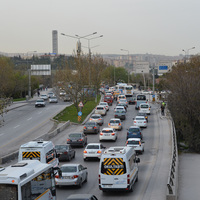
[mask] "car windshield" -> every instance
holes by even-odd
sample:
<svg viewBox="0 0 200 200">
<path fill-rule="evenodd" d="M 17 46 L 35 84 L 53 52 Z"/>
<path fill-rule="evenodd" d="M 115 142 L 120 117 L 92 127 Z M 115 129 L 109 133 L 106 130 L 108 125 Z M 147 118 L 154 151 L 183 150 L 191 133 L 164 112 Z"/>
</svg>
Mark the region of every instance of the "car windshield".
<svg viewBox="0 0 200 200">
<path fill-rule="evenodd" d="M 41 100 L 37 100 L 37 102 L 44 102 L 44 100 L 42 98 Z"/>
<path fill-rule="evenodd" d="M 77 172 L 77 167 L 75 166 L 63 166 L 59 168 L 62 170 L 61 171 L 66 173 L 69 172 Z"/>
<path fill-rule="evenodd" d="M 111 130 L 102 130 L 102 133 L 113 133 L 113 131 Z"/>
<path fill-rule="evenodd" d="M 104 98 L 106 99 L 111 99 L 111 97 L 109 96 L 107 97 Z"/>
<path fill-rule="evenodd" d="M 50 99 L 58 99 L 55 97 L 50 97 Z"/>
<path fill-rule="evenodd" d="M 55 145 L 55 149 L 58 150 L 65 150 L 69 148 L 68 145 Z"/>
<path fill-rule="evenodd" d="M 139 141 L 137 141 L 131 140 L 130 142 L 129 140 L 127 144 L 131 144 L 138 145 L 139 143 Z"/>
<path fill-rule="evenodd" d="M 99 145 L 88 145 L 86 149 L 99 149 Z"/>
<path fill-rule="evenodd" d="M 81 135 L 82 134 L 78 133 L 73 134 L 75 133 L 71 134 L 68 136 L 72 138 L 75 137 L 73 138 L 77 137 L 81 137 Z"/>
<path fill-rule="evenodd" d="M 95 109 L 99 110 L 103 110 L 105 108 L 101 107 L 98 107 Z"/>
</svg>

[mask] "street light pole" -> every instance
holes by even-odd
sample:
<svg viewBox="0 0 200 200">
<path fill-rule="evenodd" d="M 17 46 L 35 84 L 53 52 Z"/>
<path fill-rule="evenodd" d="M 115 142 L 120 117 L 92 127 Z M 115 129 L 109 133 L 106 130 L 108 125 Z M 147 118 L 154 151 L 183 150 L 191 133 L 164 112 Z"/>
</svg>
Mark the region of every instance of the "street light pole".
<svg viewBox="0 0 200 200">
<path fill-rule="evenodd" d="M 124 49 L 120 49 L 121 51 L 125 51 L 128 52 L 127 56 L 128 54 L 128 60 L 127 58 L 128 62 L 128 66 L 129 66 L 129 50 Z M 129 68 L 128 70 L 128 85 L 129 83 Z"/>
<path fill-rule="evenodd" d="M 29 100 L 31 97 L 31 68 L 28 68 L 28 54 L 30 53 L 34 53 L 38 51 L 28 51 L 27 54 L 27 62 L 28 76 L 29 80 L 28 85 L 28 94 Z"/>
<path fill-rule="evenodd" d="M 189 51 L 193 49 L 195 49 L 195 47 L 191 47 L 193 48 L 190 48 L 186 50 L 183 49 L 181 50 L 185 52 L 185 63 L 187 60 L 187 56 L 189 59 Z"/>
</svg>

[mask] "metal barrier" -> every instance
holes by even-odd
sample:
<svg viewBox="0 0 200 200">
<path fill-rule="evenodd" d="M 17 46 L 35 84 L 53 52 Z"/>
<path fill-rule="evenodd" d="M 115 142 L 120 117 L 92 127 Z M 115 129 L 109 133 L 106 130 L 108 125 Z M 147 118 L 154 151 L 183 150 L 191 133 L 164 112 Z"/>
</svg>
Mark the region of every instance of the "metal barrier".
<svg viewBox="0 0 200 200">
<path fill-rule="evenodd" d="M 171 120 L 172 122 L 172 158 L 170 168 L 167 184 L 167 189 L 166 200 L 177 200 L 178 192 L 178 151 L 177 146 L 176 133 L 175 126 L 173 120 Z"/>
</svg>

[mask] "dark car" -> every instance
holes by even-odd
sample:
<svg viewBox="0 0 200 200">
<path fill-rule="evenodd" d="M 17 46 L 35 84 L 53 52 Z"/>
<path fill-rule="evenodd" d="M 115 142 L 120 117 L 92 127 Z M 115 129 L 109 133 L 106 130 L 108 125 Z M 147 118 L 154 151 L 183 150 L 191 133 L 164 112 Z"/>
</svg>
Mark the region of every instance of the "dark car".
<svg viewBox="0 0 200 200">
<path fill-rule="evenodd" d="M 147 122 L 148 122 L 148 117 L 147 113 L 137 113 L 137 116 L 144 116 Z"/>
<path fill-rule="evenodd" d="M 70 144 L 72 146 L 80 146 L 84 147 L 87 143 L 87 136 L 83 133 L 79 132 L 81 133 L 70 133 L 67 139 L 67 144 Z"/>
<path fill-rule="evenodd" d="M 91 194 L 72 194 L 74 195 L 70 195 L 66 200 L 98 200 L 96 196 Z"/>
<path fill-rule="evenodd" d="M 70 161 L 72 158 L 75 158 L 75 150 L 72 149 L 71 146 L 72 145 L 66 144 L 62 145 L 55 145 L 56 152 L 58 156 L 59 161 L 66 160 Z"/>
<path fill-rule="evenodd" d="M 114 113 L 114 117 L 117 118 L 124 120 L 126 119 L 126 111 L 124 110 L 116 110 Z"/>
<path fill-rule="evenodd" d="M 128 130 L 127 135 L 127 139 L 130 138 L 138 138 L 143 139 L 143 137 L 140 127 L 136 126 L 130 126 L 129 129 L 126 130 Z"/>
<path fill-rule="evenodd" d="M 83 129 L 83 131 L 85 134 L 90 133 L 94 133 L 98 134 L 100 131 L 100 127 L 97 122 L 90 121 L 86 123 Z"/>
<path fill-rule="evenodd" d="M 127 97 L 127 100 L 129 104 L 131 104 L 135 105 L 136 101 L 136 97 Z"/>
</svg>

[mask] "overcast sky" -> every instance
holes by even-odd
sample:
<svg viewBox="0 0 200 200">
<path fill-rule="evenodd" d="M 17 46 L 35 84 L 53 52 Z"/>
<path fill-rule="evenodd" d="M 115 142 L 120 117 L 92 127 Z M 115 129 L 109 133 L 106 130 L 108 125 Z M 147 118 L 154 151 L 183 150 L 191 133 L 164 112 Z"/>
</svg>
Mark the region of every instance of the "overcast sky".
<svg viewBox="0 0 200 200">
<path fill-rule="evenodd" d="M 143 54 L 147 53 L 152 54 L 173 55 L 185 54 L 182 49 L 186 51 L 192 47 L 196 49 L 189 50 L 189 54 L 196 54 L 200 52 L 200 0 L 0 0 L 0 52 L 15 53 L 25 53 L 29 51 L 34 51 L 48 53 L 52 53 L 52 30 L 58 30 L 58 52 L 62 54 L 72 54 L 76 47 L 77 39 L 72 38 L 60 35 L 64 33 L 72 36 L 77 35 L 84 36 L 97 31 L 96 36 L 104 35 L 100 38 L 90 40 L 91 51 L 94 53 L 105 54 L 126 54 L 128 53 L 119 49 L 125 49 L 129 51 L 129 54 L 135 54 L 139 53 Z M 84 53 L 88 53 L 88 41 L 83 39 L 81 41 Z"/>
</svg>

